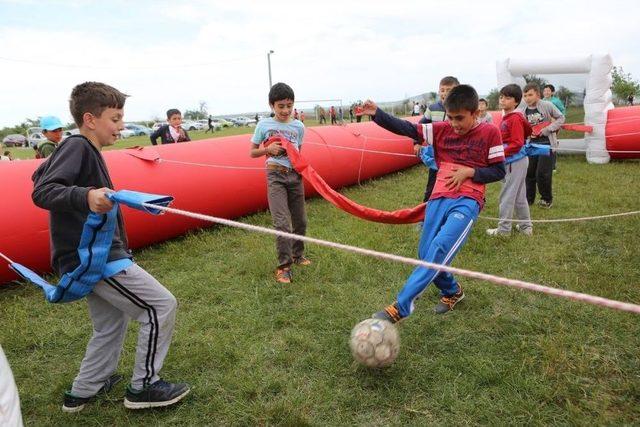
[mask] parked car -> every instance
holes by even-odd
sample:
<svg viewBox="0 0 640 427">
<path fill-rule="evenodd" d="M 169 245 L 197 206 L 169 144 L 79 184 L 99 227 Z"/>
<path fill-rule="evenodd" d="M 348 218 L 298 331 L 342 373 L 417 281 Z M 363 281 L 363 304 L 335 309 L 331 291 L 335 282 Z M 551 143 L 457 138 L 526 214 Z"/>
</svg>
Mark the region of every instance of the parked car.
<svg viewBox="0 0 640 427">
<path fill-rule="evenodd" d="M 132 130 L 125 128 L 126 129 L 121 130 L 119 134 L 120 139 L 125 139 L 130 137 L 135 136 L 135 132 Z"/>
<path fill-rule="evenodd" d="M 234 123 L 223 118 L 216 118 L 212 119 L 214 124 L 216 124 L 221 125 L 219 126 L 223 128 L 226 127 L 232 127 L 235 125 Z"/>
<path fill-rule="evenodd" d="M 157 130 L 162 126 L 168 123 L 164 122 L 157 122 L 153 124 L 151 128 L 153 132 Z"/>
<path fill-rule="evenodd" d="M 11 134 L 6 136 L 5 136 L 2 141 L 5 146 L 8 147 L 20 147 L 27 146 L 28 142 L 27 138 L 23 135 L 19 134 Z"/>
<path fill-rule="evenodd" d="M 36 147 L 42 142 L 47 140 L 43 133 L 43 129 L 39 127 L 32 127 L 27 129 L 26 134 L 28 142 L 31 147 Z"/>
<path fill-rule="evenodd" d="M 255 126 L 256 124 L 256 120 L 252 118 L 242 117 L 243 116 L 235 118 L 235 123 L 239 126 Z"/>
<path fill-rule="evenodd" d="M 126 123 L 124 128 L 133 131 L 135 136 L 138 136 L 149 135 L 153 132 L 152 129 L 148 128 L 148 127 L 132 123 Z"/>
</svg>

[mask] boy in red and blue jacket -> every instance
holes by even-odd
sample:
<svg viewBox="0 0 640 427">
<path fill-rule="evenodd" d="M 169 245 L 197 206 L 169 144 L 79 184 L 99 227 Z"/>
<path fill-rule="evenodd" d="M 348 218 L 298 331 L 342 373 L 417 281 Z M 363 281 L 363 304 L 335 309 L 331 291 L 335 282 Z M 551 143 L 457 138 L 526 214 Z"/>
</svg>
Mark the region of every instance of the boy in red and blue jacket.
<svg viewBox="0 0 640 427">
<path fill-rule="evenodd" d="M 422 141 L 432 147 L 438 168 L 437 180 L 426 208 L 424 224 L 418 250 L 420 259 L 437 264 L 449 264 L 463 245 L 484 203 L 485 184 L 501 180 L 505 176 L 504 151 L 499 131 L 495 126 L 477 122 L 478 108 L 478 95 L 474 88 L 468 85 L 460 85 L 452 88 L 444 102 L 448 121 L 417 125 L 391 116 L 383 112 L 371 100 L 364 104 L 364 114 L 373 115 L 375 123 L 392 132 Z M 419 267 L 414 270 L 397 296 L 397 301 L 382 311 L 375 313 L 374 317 L 396 322 L 410 315 L 414 309 L 414 303 L 432 281 L 441 290 L 441 299 L 434 311 L 441 314 L 450 311 L 464 296 L 462 288 L 450 273 Z M 427 151 L 425 146 L 420 154 Z"/>
<path fill-rule="evenodd" d="M 497 228 L 487 230 L 487 234 L 494 236 L 499 235 L 510 235 L 512 226 L 511 218 L 515 215 L 516 219 L 525 221 L 516 224 L 516 230 L 526 235 L 531 235 L 533 231 L 526 194 L 526 178 L 529 162 L 524 147 L 525 142 L 532 132 L 531 126 L 522 113 L 516 110 L 521 101 L 523 93 L 520 87 L 515 84 L 510 84 L 503 87 L 500 91 L 499 102 L 504 114 L 500 127 L 502 139 L 504 145 L 506 170 L 505 180 L 499 198 L 499 215 L 501 219 Z"/>
</svg>

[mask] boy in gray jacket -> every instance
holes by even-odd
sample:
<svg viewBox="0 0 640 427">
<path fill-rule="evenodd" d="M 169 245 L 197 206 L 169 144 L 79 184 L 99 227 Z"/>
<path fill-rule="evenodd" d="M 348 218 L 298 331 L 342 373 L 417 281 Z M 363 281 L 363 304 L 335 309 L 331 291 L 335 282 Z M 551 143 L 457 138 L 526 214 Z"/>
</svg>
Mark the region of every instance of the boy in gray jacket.
<svg viewBox="0 0 640 427">
<path fill-rule="evenodd" d="M 551 151 L 551 156 L 535 156 L 530 158 L 526 179 L 527 202 L 530 206 L 535 202 L 536 194 L 539 190 L 541 198 L 539 205 L 544 208 L 551 208 L 553 200 L 552 191 L 552 178 L 554 149 L 558 148 L 557 132 L 565 121 L 564 115 L 550 102 L 542 100 L 540 87 L 534 83 L 528 83 L 523 90 L 524 103 L 520 104 L 518 110 L 524 114 L 533 129 L 530 142 L 535 144 L 550 145 Z"/>
</svg>

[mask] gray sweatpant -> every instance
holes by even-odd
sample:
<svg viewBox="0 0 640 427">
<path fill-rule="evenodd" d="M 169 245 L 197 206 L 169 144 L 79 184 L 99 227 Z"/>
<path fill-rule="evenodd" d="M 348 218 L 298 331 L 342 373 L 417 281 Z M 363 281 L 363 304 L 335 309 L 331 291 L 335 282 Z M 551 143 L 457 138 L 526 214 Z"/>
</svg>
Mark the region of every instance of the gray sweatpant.
<svg viewBox="0 0 640 427">
<path fill-rule="evenodd" d="M 133 374 L 131 380 L 131 386 L 137 390 L 160 379 L 158 373 L 161 369 L 170 344 L 174 326 L 177 304 L 175 297 L 152 276 L 135 263 L 125 270 L 105 280 L 98 282 L 92 293 L 87 296 L 89 311 L 93 324 L 93 334 L 87 346 L 84 358 L 81 363 L 80 370 L 73 383 L 72 393 L 79 397 L 89 397 L 95 395 L 109 377 L 116 371 L 121 353 L 129 319 L 133 319 L 140 323 Z"/>
<path fill-rule="evenodd" d="M 304 189 L 302 176 L 293 170 L 287 172 L 279 170 L 267 169 L 268 199 L 269 207 L 272 217 L 273 227 L 277 230 L 304 236 L 306 232 L 307 220 L 305 208 Z M 304 245 L 302 241 L 280 237 L 276 237 L 276 247 L 279 267 L 285 267 L 291 265 L 294 259 L 304 255 Z"/>
<path fill-rule="evenodd" d="M 514 218 L 520 220 L 529 220 L 529 222 L 518 222 L 519 226 L 522 231 L 533 228 L 530 219 L 530 212 L 526 194 L 526 178 L 529 161 L 528 156 L 506 165 L 506 173 L 503 186 L 499 198 L 499 216 L 502 220 L 498 224 L 498 233 L 506 234 L 511 232 L 512 224 L 509 220 Z"/>
</svg>

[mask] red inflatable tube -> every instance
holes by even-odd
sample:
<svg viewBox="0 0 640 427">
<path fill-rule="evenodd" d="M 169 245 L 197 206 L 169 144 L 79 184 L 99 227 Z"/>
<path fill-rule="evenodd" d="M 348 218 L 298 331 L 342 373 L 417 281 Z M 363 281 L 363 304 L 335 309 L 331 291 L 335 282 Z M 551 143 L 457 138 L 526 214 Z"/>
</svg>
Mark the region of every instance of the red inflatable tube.
<svg viewBox="0 0 640 427">
<path fill-rule="evenodd" d="M 164 161 L 143 160 L 131 154 L 140 155 L 146 151 L 123 150 L 105 151 L 104 156 L 116 189 L 127 189 L 174 196 L 174 206 L 181 209 L 227 218 L 234 218 L 265 209 L 267 205 L 265 173 L 263 169 L 236 169 L 180 164 L 169 162 L 174 161 L 233 167 L 260 168 L 264 167 L 264 158 L 251 159 L 249 155 L 250 145 L 248 134 L 192 142 L 152 147 Z M 352 148 L 408 154 L 414 153 L 410 139 L 391 134 L 373 123 L 362 123 L 343 126 L 327 126 L 306 129 L 302 152 L 315 169 L 334 189 L 406 168 L 418 163 L 417 158 L 359 151 Z M 0 162 L 0 180 L 3 184 L 4 207 L 0 211 L 0 223 L 3 227 L 0 237 L 0 251 L 13 260 L 40 272 L 50 272 L 48 213 L 32 204 L 31 195 L 33 187 L 31 176 L 43 160 Z M 131 248 L 138 248 L 175 237 L 195 228 L 207 227 L 212 224 L 174 215 L 153 216 L 124 207 L 123 212 Z M 0 265 L 0 284 L 17 278 L 2 261 Z M 313 195 L 312 186 L 306 185 L 307 196 Z M 351 149 L 334 148 L 326 145 L 344 146 Z M 410 200 L 406 204 L 411 207 L 416 200 Z"/>
<path fill-rule="evenodd" d="M 640 158 L 640 106 L 632 106 L 628 107 L 621 107 L 608 110 L 607 121 L 605 128 L 606 147 L 609 152 L 610 157 L 614 159 L 635 158 Z M 615 151 L 635 151 L 635 153 L 621 153 Z"/>
</svg>

